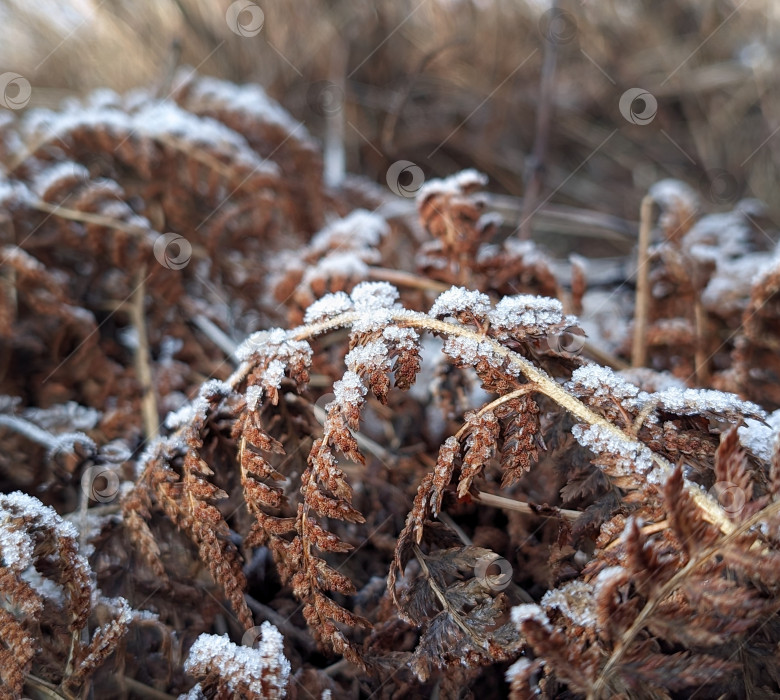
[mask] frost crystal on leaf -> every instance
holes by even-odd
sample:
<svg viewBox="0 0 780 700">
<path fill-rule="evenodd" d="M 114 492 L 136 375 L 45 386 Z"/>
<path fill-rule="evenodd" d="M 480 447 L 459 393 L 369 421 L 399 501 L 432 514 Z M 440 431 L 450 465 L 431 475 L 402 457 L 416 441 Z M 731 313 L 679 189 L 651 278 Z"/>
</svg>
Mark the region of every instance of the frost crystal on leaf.
<svg viewBox="0 0 780 700">
<path fill-rule="evenodd" d="M 356 405 L 361 405 L 367 390 L 359 376 L 354 371 L 347 371 L 341 380 L 335 382 L 333 386 L 334 394 L 334 400 L 337 404 L 342 406 L 351 404 Z"/>
<path fill-rule="evenodd" d="M 416 199 L 418 206 L 431 196 L 436 195 L 460 195 L 464 189 L 475 189 L 483 187 L 487 184 L 488 180 L 487 176 L 473 169 L 466 169 L 444 179 L 434 179 L 430 180 L 420 188 Z"/>
<path fill-rule="evenodd" d="M 646 393 L 641 391 L 638 387 L 628 382 L 618 375 L 610 368 L 594 364 L 577 368 L 572 374 L 571 380 L 566 384 L 566 388 L 577 396 L 582 396 L 586 394 L 599 397 L 613 397 L 619 400 L 626 400 L 626 406 L 633 407 L 642 404 L 649 397 Z"/>
<path fill-rule="evenodd" d="M 355 346 L 345 357 L 345 363 L 348 369 L 356 373 L 361 367 L 365 371 L 372 371 L 374 370 L 385 371 L 389 369 L 388 349 L 384 342 L 375 340 L 364 344 Z"/>
<path fill-rule="evenodd" d="M 585 426 L 578 424 L 573 426 L 571 432 L 579 444 L 590 449 L 594 454 L 599 455 L 605 453 L 618 459 L 616 466 L 622 469 L 626 475 L 644 473 L 647 478 L 655 482 L 660 478 L 660 474 L 656 474 L 651 451 L 644 445 L 638 442 L 631 442 L 613 434 L 606 428 L 599 425 Z"/>
<path fill-rule="evenodd" d="M 472 338 L 455 336 L 446 338 L 443 348 L 443 352 L 447 355 L 467 366 L 473 366 L 483 359 L 488 361 L 492 366 L 498 368 L 503 366 L 503 358 L 496 354 L 491 344 L 487 342 L 480 342 Z M 509 373 L 514 372 L 511 366 L 505 370 Z"/>
<path fill-rule="evenodd" d="M 649 194 L 663 209 L 676 208 L 683 208 L 694 213 L 699 207 L 698 197 L 694 190 L 684 182 L 674 179 L 668 178 L 660 181 L 654 184 L 649 190 Z"/>
<path fill-rule="evenodd" d="M 313 250 L 323 252 L 333 249 L 344 248 L 352 250 L 362 248 L 370 249 L 378 245 L 382 239 L 389 231 L 389 226 L 383 217 L 363 209 L 358 209 L 341 219 L 334 221 L 321 230 L 312 238 L 311 245 Z"/>
<path fill-rule="evenodd" d="M 310 305 L 305 313 L 304 319 L 304 323 L 308 324 L 334 317 L 353 310 L 353 303 L 347 294 L 343 290 L 324 296 Z"/>
<path fill-rule="evenodd" d="M 562 303 L 558 300 L 550 298 L 524 294 L 508 297 L 504 297 L 489 314 L 489 319 L 492 326 L 505 331 L 512 331 L 519 330 L 524 335 L 537 335 L 545 333 L 550 327 L 560 323 L 564 320 Z"/>
<path fill-rule="evenodd" d="M 392 285 L 386 282 L 362 282 L 355 287 L 351 294 L 351 298 L 357 311 L 369 311 L 392 308 L 399 296 L 398 290 Z"/>
<path fill-rule="evenodd" d="M 32 560 L 34 546 L 27 532 L 9 527 L 8 519 L 4 519 L 0 524 L 0 559 L 5 567 L 19 571 L 23 570 L 29 566 Z"/>
<path fill-rule="evenodd" d="M 519 628 L 524 621 L 529 620 L 533 620 L 544 626 L 548 630 L 553 631 L 545 611 L 537 604 L 522 604 L 512 608 L 511 615 L 513 623 Z"/>
<path fill-rule="evenodd" d="M 263 379 L 266 386 L 274 387 L 279 390 L 285 371 L 285 365 L 279 360 L 274 359 L 270 362 L 263 375 Z"/>
<path fill-rule="evenodd" d="M 283 637 L 275 627 L 267 621 L 261 625 L 261 636 L 257 648 L 234 645 L 226 635 L 222 636 L 201 634 L 192 646 L 184 667 L 189 674 L 200 678 L 216 673 L 231 691 L 239 693 L 243 690 L 264 698 L 281 698 L 285 696 L 291 669 L 290 664 L 283 652 Z"/>
<path fill-rule="evenodd" d="M 582 581 L 576 580 L 567 583 L 559 588 L 550 590 L 542 597 L 541 604 L 547 608 L 556 608 L 576 624 L 585 627 L 596 625 L 595 607 L 593 599 L 593 586 L 589 583 Z"/>
<path fill-rule="evenodd" d="M 742 417 L 765 418 L 766 414 L 760 407 L 753 403 L 741 400 L 737 395 L 715 390 L 701 389 L 688 389 L 682 390 L 673 388 L 650 395 L 650 399 L 658 404 L 659 409 L 679 415 L 713 414 L 736 421 Z"/>
<path fill-rule="evenodd" d="M 245 394 L 246 402 L 248 410 L 252 411 L 256 411 L 262 399 L 263 393 L 262 387 L 258 385 L 251 385 L 247 387 Z"/>
<path fill-rule="evenodd" d="M 450 316 L 457 316 L 459 312 L 468 311 L 479 317 L 486 316 L 492 307 L 488 296 L 480 292 L 454 286 L 437 297 L 429 313 L 430 317 L 439 318 Z"/>
<path fill-rule="evenodd" d="M 772 458 L 774 443 L 780 429 L 780 408 L 767 417 L 767 425 L 755 419 L 747 418 L 744 426 L 738 427 L 738 433 L 741 444 L 762 460 L 769 462 Z"/>
<path fill-rule="evenodd" d="M 246 339 L 236 350 L 236 357 L 241 361 L 248 361 L 254 354 L 265 355 L 269 354 L 268 349 L 277 346 L 286 341 L 287 337 L 287 333 L 284 329 L 278 328 L 268 330 L 255 332 Z"/>
<path fill-rule="evenodd" d="M 417 348 L 417 344 L 419 341 L 419 336 L 415 330 L 411 328 L 403 328 L 396 326 L 389 326 L 383 330 L 382 337 L 389 342 L 400 349 L 409 350 Z"/>
</svg>

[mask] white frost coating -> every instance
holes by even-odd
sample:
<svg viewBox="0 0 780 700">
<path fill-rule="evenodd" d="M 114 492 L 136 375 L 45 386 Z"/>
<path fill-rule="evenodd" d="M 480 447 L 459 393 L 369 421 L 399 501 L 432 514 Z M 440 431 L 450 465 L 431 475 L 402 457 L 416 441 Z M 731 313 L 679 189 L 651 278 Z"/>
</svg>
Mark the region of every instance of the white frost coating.
<svg viewBox="0 0 780 700">
<path fill-rule="evenodd" d="M 39 408 L 26 408 L 23 415 L 29 420 L 41 427 L 48 430 L 66 429 L 82 431 L 94 429 L 102 416 L 102 412 L 96 409 L 81 405 L 73 401 L 69 401 L 63 404 L 58 404 L 45 409 Z"/>
<path fill-rule="evenodd" d="M 192 646 L 184 666 L 186 672 L 195 676 L 204 676 L 215 671 L 225 680 L 230 689 L 236 692 L 240 690 L 233 679 L 240 679 L 247 684 L 249 692 L 265 698 L 281 698 L 285 697 L 291 669 L 290 664 L 283 653 L 283 638 L 275 626 L 265 620 L 261 627 L 261 636 L 257 648 L 234 645 L 226 635 L 222 636 L 201 634 Z"/>
<path fill-rule="evenodd" d="M 722 316 L 727 313 L 743 312 L 751 295 L 754 274 L 756 270 L 761 268 L 766 262 L 766 253 L 751 253 L 733 260 L 722 258 L 717 258 L 717 267 L 702 294 L 702 303 L 707 310 Z"/>
<path fill-rule="evenodd" d="M 564 320 L 562 303 L 558 300 L 550 298 L 524 294 L 508 297 L 504 297 L 488 315 L 491 325 L 501 329 L 515 329 L 519 327 L 527 334 L 535 334 L 544 333 L 549 327 L 560 323 Z"/>
<path fill-rule="evenodd" d="M 287 331 L 279 328 L 269 330 L 256 332 L 249 336 L 236 350 L 236 358 L 243 362 L 250 360 L 254 354 L 287 362 L 296 356 L 302 356 L 306 365 L 310 362 L 312 354 L 311 346 L 305 341 L 289 340 Z"/>
<path fill-rule="evenodd" d="M 599 425 L 585 426 L 577 423 L 571 430 L 572 434 L 580 445 L 589 449 L 596 455 L 605 453 L 620 458 L 616 466 L 622 469 L 624 474 L 644 474 L 646 478 L 654 483 L 663 483 L 663 474 L 654 465 L 651 451 L 641 443 L 631 442 L 613 434 L 606 427 Z"/>
<path fill-rule="evenodd" d="M 33 565 L 24 570 L 21 574 L 20 578 L 31 586 L 32 589 L 42 598 L 53 602 L 60 605 L 64 605 L 66 601 L 65 591 L 61 586 L 51 579 L 43 576 Z"/>
<path fill-rule="evenodd" d="M 451 176 L 444 179 L 433 179 L 429 181 L 421 187 L 417 195 L 416 200 L 419 206 L 431 196 L 436 195 L 456 195 L 461 193 L 464 189 L 474 187 L 484 187 L 488 182 L 487 176 L 473 169 L 466 169 Z"/>
<path fill-rule="evenodd" d="M 362 368 L 383 371 L 389 369 L 388 347 L 382 342 L 378 340 L 374 340 L 362 345 L 355 346 L 345 357 L 345 364 L 350 371 L 355 372 Z"/>
<path fill-rule="evenodd" d="M 396 347 L 405 350 L 411 350 L 418 347 L 419 337 L 418 333 L 413 328 L 403 328 L 396 326 L 389 326 L 383 330 L 382 337 Z"/>
<path fill-rule="evenodd" d="M 352 405 L 362 405 L 364 396 L 367 390 L 360 378 L 354 371 L 347 371 L 341 380 L 336 381 L 333 386 L 334 396 L 334 402 L 341 406 Z"/>
<path fill-rule="evenodd" d="M 489 313 L 491 306 L 489 297 L 481 292 L 469 290 L 464 287 L 453 287 L 439 295 L 435 301 L 429 313 L 430 317 L 439 318 L 449 316 L 456 316 L 459 312 L 468 311 L 479 317 L 484 317 Z"/>
<path fill-rule="evenodd" d="M 43 527 L 53 529 L 58 536 L 78 540 L 78 532 L 74 525 L 64 521 L 54 509 L 43 504 L 35 497 L 17 491 L 9 494 L 0 496 L 0 519 L 6 524 L 10 518 L 26 516 L 39 522 Z"/>
<path fill-rule="evenodd" d="M 445 354 L 469 366 L 474 366 L 482 359 L 487 360 L 494 368 L 502 368 L 509 374 L 519 375 L 519 370 L 512 364 L 504 368 L 504 359 L 495 353 L 491 344 L 487 342 L 479 342 L 473 338 L 454 336 L 446 338 L 443 348 Z"/>
<path fill-rule="evenodd" d="M 198 683 L 185 694 L 180 694 L 177 700 L 206 700 L 206 697 L 204 693 L 200 683 Z"/>
<path fill-rule="evenodd" d="M 270 347 L 277 346 L 283 343 L 287 340 L 287 332 L 280 328 L 274 328 L 268 330 L 258 331 L 249 336 L 236 350 L 236 356 L 238 360 L 243 362 L 249 360 L 254 353 L 267 354 Z"/>
<path fill-rule="evenodd" d="M 0 560 L 2 560 L 4 566 L 17 571 L 25 569 L 31 564 L 34 548 L 33 544 L 28 534 L 24 531 L 12 528 L 7 520 L 3 520 L 0 524 Z"/>
<path fill-rule="evenodd" d="M 505 674 L 505 680 L 510 683 L 518 676 L 524 679 L 528 674 L 529 668 L 535 665 L 534 661 L 524 657 L 520 657 L 517 661 L 510 665 Z"/>
<path fill-rule="evenodd" d="M 263 388 L 258 385 L 251 385 L 246 388 L 245 397 L 248 411 L 256 411 L 262 399 L 263 393 Z"/>
<path fill-rule="evenodd" d="M 653 199 L 657 203 L 664 209 L 683 207 L 691 211 L 696 211 L 698 208 L 698 197 L 694 190 L 688 185 L 682 181 L 670 178 L 659 181 L 649 188 L 649 194 Z"/>
<path fill-rule="evenodd" d="M 54 183 L 63 178 L 89 180 L 90 174 L 87 168 L 78 163 L 70 161 L 61 161 L 47 168 L 36 175 L 33 180 L 31 188 L 39 197 L 43 197 L 46 192 Z"/>
<path fill-rule="evenodd" d="M 339 250 L 325 255 L 314 265 L 307 267 L 301 282 L 302 286 L 309 286 L 316 281 L 330 277 L 366 278 L 369 270 L 367 262 L 372 262 L 371 257 L 354 250 Z"/>
<path fill-rule="evenodd" d="M 612 369 L 595 364 L 579 367 L 572 374 L 571 379 L 565 387 L 579 397 L 587 395 L 599 397 L 613 396 L 619 400 L 625 400 L 628 407 L 638 407 L 648 399 L 647 394 L 615 373 Z"/>
<path fill-rule="evenodd" d="M 263 375 L 263 381 L 267 387 L 274 387 L 278 390 L 281 386 L 281 383 L 285 373 L 285 364 L 279 360 L 273 359 L 268 365 Z"/>
<path fill-rule="evenodd" d="M 399 296 L 398 290 L 392 285 L 386 282 L 378 281 L 380 282 L 363 282 L 359 284 L 352 290 L 351 297 L 354 306 L 357 311 L 370 311 L 382 309 L 392 309 Z"/>
<path fill-rule="evenodd" d="M 644 367 L 635 367 L 618 371 L 617 376 L 639 387 L 644 391 L 649 393 L 661 391 L 673 388 L 685 389 L 686 386 L 684 382 L 667 371 L 657 371 Z"/>
<path fill-rule="evenodd" d="M 390 228 L 386 220 L 377 214 L 359 208 L 343 218 L 332 222 L 315 234 L 310 243 L 310 247 L 314 253 L 321 253 L 334 248 L 355 249 L 376 247 L 389 232 Z"/>
<path fill-rule="evenodd" d="M 206 398 L 219 397 L 217 396 L 226 397 L 231 395 L 232 391 L 231 387 L 224 381 L 216 379 L 209 379 L 201 387 L 199 391 L 199 396 Z"/>
<path fill-rule="evenodd" d="M 334 317 L 353 310 L 353 305 L 351 300 L 347 294 L 341 290 L 337 292 L 328 294 L 311 304 L 305 312 L 304 323 L 308 324 Z"/>
<path fill-rule="evenodd" d="M 687 389 L 683 390 L 674 388 L 652 394 L 649 398 L 658 404 L 659 409 L 678 415 L 693 415 L 703 413 L 709 413 L 727 416 L 741 415 L 746 417 L 765 418 L 766 414 L 759 406 L 751 402 L 743 401 L 736 395 L 715 390 L 701 389 Z"/>
<path fill-rule="evenodd" d="M 593 590 L 594 596 L 598 596 L 602 588 L 611 584 L 616 579 L 624 578 L 626 571 L 622 566 L 611 566 L 601 570 L 593 581 Z"/>
<path fill-rule="evenodd" d="M 581 627 L 593 627 L 597 621 L 594 612 L 595 608 L 593 598 L 593 587 L 590 583 L 574 580 L 558 588 L 549 590 L 542 598 L 541 605 L 547 608 L 556 608 L 573 622 Z"/>
<path fill-rule="evenodd" d="M 220 380 L 212 379 L 207 381 L 201 386 L 198 396 L 175 411 L 170 413 L 166 416 L 165 423 L 166 428 L 174 430 L 193 422 L 204 420 L 211 402 L 216 397 L 226 397 L 231 395 L 232 390 L 228 384 Z"/>
<path fill-rule="evenodd" d="M 187 84 L 187 91 L 195 101 L 208 107 L 212 105 L 217 108 L 230 104 L 230 109 L 242 111 L 255 122 L 273 124 L 282 128 L 289 133 L 293 131 L 308 138 L 308 134 L 304 127 L 276 102 L 270 98 L 262 87 L 256 84 L 248 84 L 240 85 L 210 77 L 201 77 Z M 190 77 L 193 72 L 191 68 L 182 67 L 175 78 L 177 83 Z"/>
<path fill-rule="evenodd" d="M 780 433 L 780 408 L 766 418 L 767 425 L 755 419 L 747 418 L 744 425 L 738 428 L 740 443 L 754 455 L 767 462 L 771 460 L 774 448 L 774 443 Z"/>
<path fill-rule="evenodd" d="M 514 624 L 519 628 L 522 623 L 527 620 L 534 620 L 541 624 L 547 629 L 553 631 L 547 616 L 543 609 L 537 604 L 522 604 L 512 608 L 511 617 Z"/>
</svg>

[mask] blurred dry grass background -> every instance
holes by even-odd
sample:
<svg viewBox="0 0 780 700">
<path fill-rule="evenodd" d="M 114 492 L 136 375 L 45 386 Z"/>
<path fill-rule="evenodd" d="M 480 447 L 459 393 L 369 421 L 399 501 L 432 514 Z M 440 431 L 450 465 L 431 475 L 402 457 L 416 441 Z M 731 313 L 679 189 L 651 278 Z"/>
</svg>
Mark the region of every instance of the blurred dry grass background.
<svg viewBox="0 0 780 700">
<path fill-rule="evenodd" d="M 527 160 L 534 147 L 541 72 L 549 31 L 558 36 L 557 65 L 551 85 L 551 114 L 540 201 L 577 206 L 636 220 L 640 199 L 651 184 L 665 177 L 683 178 L 701 193 L 707 210 L 729 209 L 740 197 L 756 197 L 766 202 L 775 221 L 780 213 L 776 182 L 780 165 L 780 72 L 780 5 L 769 0 L 697 0 L 560 2 L 557 20 L 550 26 L 549 4 L 516 0 L 362 0 L 277 2 L 258 0 L 265 16 L 262 31 L 254 37 L 240 37 L 226 26 L 227 0 L 66 0 L 62 2 L 4 0 L 0 2 L 0 70 L 22 73 L 34 87 L 30 106 L 55 106 L 65 96 L 105 86 L 121 91 L 150 84 L 164 97 L 176 66 L 189 65 L 204 73 L 240 82 L 259 82 L 317 136 L 323 137 L 329 108 L 343 96 L 343 139 L 348 170 L 383 182 L 388 165 L 398 159 L 412 160 L 431 178 L 473 165 L 489 175 L 492 189 L 522 197 Z M 619 97 L 632 86 L 648 90 L 658 102 L 656 117 L 647 125 L 630 124 L 619 112 Z"/>
</svg>

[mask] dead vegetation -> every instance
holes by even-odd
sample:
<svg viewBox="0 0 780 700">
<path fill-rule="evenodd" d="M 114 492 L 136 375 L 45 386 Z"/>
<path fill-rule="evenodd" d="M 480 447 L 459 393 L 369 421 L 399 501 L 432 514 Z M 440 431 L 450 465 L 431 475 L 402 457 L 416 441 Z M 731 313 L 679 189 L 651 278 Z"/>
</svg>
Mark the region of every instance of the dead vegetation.
<svg viewBox="0 0 780 700">
<path fill-rule="evenodd" d="M 167 86 L 121 94 L 102 89 L 60 107 L 0 115 L 0 679 L 0 698 L 474 697 L 625 698 L 780 697 L 778 600 L 780 587 L 780 263 L 768 209 L 757 200 L 730 197 L 716 208 L 705 190 L 661 174 L 650 187 L 630 186 L 643 235 L 626 262 L 574 257 L 568 264 L 505 224 L 582 228 L 615 254 L 635 228 L 614 191 L 592 211 L 583 179 L 553 207 L 542 182 L 524 204 L 488 188 L 513 193 L 511 181 L 492 157 L 446 178 L 427 178 L 413 199 L 353 176 L 334 187 L 324 184 L 321 148 L 308 130 L 256 85 L 240 86 L 184 68 L 171 72 Z M 409 137 L 417 82 L 382 127 L 384 157 L 395 160 L 395 133 Z M 576 34 L 583 38 L 593 18 L 583 15 Z M 559 37 L 564 79 L 569 46 Z M 356 169 L 372 172 L 364 152 Z M 570 114 L 556 128 L 568 134 Z"/>
</svg>

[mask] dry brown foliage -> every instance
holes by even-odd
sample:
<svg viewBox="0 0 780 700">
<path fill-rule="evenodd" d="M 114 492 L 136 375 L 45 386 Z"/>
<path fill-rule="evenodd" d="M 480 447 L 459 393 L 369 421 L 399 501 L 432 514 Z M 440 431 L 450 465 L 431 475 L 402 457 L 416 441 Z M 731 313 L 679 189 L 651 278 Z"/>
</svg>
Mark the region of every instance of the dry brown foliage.
<svg viewBox="0 0 780 700">
<path fill-rule="evenodd" d="M 58 112 L 33 112 L 0 128 L 4 173 L 0 182 L 1 435 L 0 474 L 0 675 L 3 697 L 271 697 L 292 696 L 463 697 L 482 687 L 520 697 L 772 697 L 780 691 L 778 601 L 780 582 L 780 441 L 777 437 L 777 400 L 778 262 L 746 233 L 728 256 L 726 229 L 699 215 L 676 183 L 651 192 L 662 209 L 652 254 L 648 366 L 621 373 L 591 359 L 578 319 L 566 311 L 584 307 L 589 292 L 585 265 L 576 262 L 568 294 L 551 260 L 532 243 L 503 239 L 479 192 L 487 180 L 474 170 L 426 183 L 418 195 L 419 229 L 362 209 L 370 196 L 322 188 L 319 153 L 307 132 L 259 90 L 181 74 L 171 100 L 100 93 Z M 728 271 L 761 260 L 765 270 L 726 305 Z"/>
</svg>

